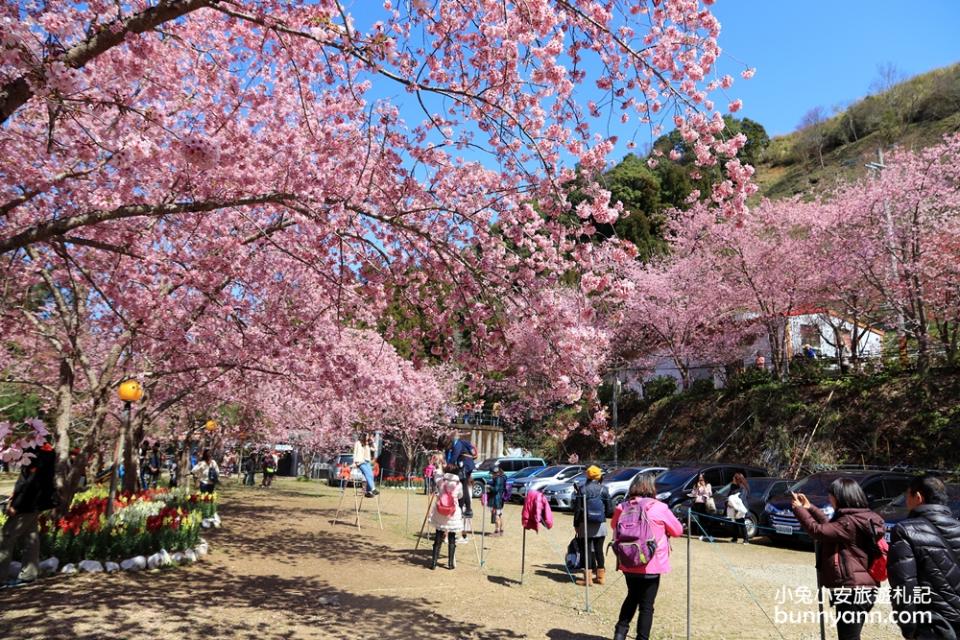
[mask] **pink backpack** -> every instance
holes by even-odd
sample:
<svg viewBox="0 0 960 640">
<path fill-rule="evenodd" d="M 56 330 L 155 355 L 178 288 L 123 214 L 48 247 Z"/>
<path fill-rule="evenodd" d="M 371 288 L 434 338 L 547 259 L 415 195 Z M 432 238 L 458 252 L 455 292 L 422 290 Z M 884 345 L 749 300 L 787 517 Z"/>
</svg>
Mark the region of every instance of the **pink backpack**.
<svg viewBox="0 0 960 640">
<path fill-rule="evenodd" d="M 645 566 L 652 560 L 657 549 L 657 532 L 653 523 L 649 518 L 647 512 L 647 507 L 650 503 L 649 499 L 633 499 L 625 503 L 617 523 L 616 531 L 612 545 L 620 566 L 626 568 L 637 568 Z"/>
<path fill-rule="evenodd" d="M 437 502 L 437 512 L 441 515 L 448 517 L 453 516 L 456 511 L 457 503 L 453 493 L 450 488 L 451 483 L 445 482 Z"/>
</svg>

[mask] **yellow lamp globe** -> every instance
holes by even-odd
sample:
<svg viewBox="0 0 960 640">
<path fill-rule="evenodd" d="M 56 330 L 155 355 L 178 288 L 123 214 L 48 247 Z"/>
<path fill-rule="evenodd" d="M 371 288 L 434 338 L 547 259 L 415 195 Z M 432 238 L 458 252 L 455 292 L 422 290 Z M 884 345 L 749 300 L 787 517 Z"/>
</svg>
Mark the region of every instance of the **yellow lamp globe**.
<svg viewBox="0 0 960 640">
<path fill-rule="evenodd" d="M 118 390 L 118 394 L 121 400 L 125 402 L 137 402 L 143 397 L 143 389 L 139 382 L 131 379 L 121 383 Z"/>
<path fill-rule="evenodd" d="M 206 422 L 204 426 L 207 431 L 211 432 L 216 430 L 218 426 L 217 422 L 211 419 Z"/>
</svg>

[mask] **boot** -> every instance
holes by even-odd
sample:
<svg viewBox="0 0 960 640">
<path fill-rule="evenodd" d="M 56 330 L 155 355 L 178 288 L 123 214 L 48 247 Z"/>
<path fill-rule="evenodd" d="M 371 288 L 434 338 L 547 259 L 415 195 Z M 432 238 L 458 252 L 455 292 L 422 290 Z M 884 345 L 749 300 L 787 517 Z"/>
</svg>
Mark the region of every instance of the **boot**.
<svg viewBox="0 0 960 640">
<path fill-rule="evenodd" d="M 593 585 L 593 571 L 584 569 L 584 577 L 576 579 L 576 584 L 579 586 L 585 586 L 588 582 Z"/>
<path fill-rule="evenodd" d="M 454 538 L 454 534 L 451 534 L 451 538 L 448 545 L 448 569 L 452 570 L 455 569 L 455 563 L 456 543 Z"/>
<path fill-rule="evenodd" d="M 431 569 L 434 570 L 437 568 L 438 563 L 442 544 L 443 540 L 441 535 L 439 533 L 435 535 L 433 546 Z"/>
<path fill-rule="evenodd" d="M 596 571 L 596 583 L 600 585 L 605 585 L 605 568 L 598 568 Z"/>
<path fill-rule="evenodd" d="M 629 627 L 629 623 L 620 623 L 618 622 L 615 627 L 615 631 L 614 640 L 626 640 Z"/>
</svg>

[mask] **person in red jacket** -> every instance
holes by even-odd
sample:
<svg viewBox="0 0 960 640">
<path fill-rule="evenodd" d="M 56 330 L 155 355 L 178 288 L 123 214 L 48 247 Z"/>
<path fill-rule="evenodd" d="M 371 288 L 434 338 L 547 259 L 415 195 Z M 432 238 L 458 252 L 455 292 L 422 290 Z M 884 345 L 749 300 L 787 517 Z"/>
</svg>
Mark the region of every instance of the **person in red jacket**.
<svg viewBox="0 0 960 640">
<path fill-rule="evenodd" d="M 622 604 L 613 640 L 625 640 L 632 620 L 639 608 L 637 628 L 637 640 L 648 640 L 651 632 L 655 601 L 659 588 L 661 575 L 669 573 L 671 569 L 669 558 L 670 549 L 668 537 L 677 537 L 683 535 L 683 527 L 666 504 L 656 499 L 655 474 L 643 473 L 634 478 L 628 490 L 627 499 L 615 508 L 611 522 L 611 528 L 616 539 L 617 527 L 625 507 L 629 505 L 637 505 L 644 510 L 651 525 L 656 544 L 656 549 L 651 559 L 644 565 L 636 567 L 617 566 L 624 574 L 628 592 Z"/>
<path fill-rule="evenodd" d="M 863 625 L 876 600 L 878 583 L 869 573 L 870 560 L 877 547 L 877 540 L 886 532 L 882 517 L 870 510 L 866 496 L 858 483 L 851 478 L 837 478 L 828 489 L 828 496 L 835 514 L 831 520 L 802 494 L 793 494 L 792 508 L 802 527 L 819 545 L 816 565 L 821 585 L 830 590 L 831 602 L 836 610 L 838 640 L 860 640 Z"/>
</svg>

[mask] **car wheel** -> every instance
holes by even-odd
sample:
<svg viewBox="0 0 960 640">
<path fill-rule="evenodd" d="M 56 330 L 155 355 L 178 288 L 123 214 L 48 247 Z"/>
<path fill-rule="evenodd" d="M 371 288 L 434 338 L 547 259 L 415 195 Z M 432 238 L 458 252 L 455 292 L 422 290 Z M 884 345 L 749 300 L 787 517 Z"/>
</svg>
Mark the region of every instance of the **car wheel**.
<svg viewBox="0 0 960 640">
<path fill-rule="evenodd" d="M 473 483 L 471 494 L 473 498 L 480 498 L 483 494 L 485 490 L 485 483 L 481 481 Z"/>
<path fill-rule="evenodd" d="M 745 523 L 746 535 L 750 538 L 756 537 L 758 529 L 757 519 L 756 516 L 749 512 L 745 517 Z"/>
<path fill-rule="evenodd" d="M 621 494 L 617 494 L 610 499 L 614 508 L 615 508 L 621 504 L 625 500 L 625 495 Z"/>
</svg>

